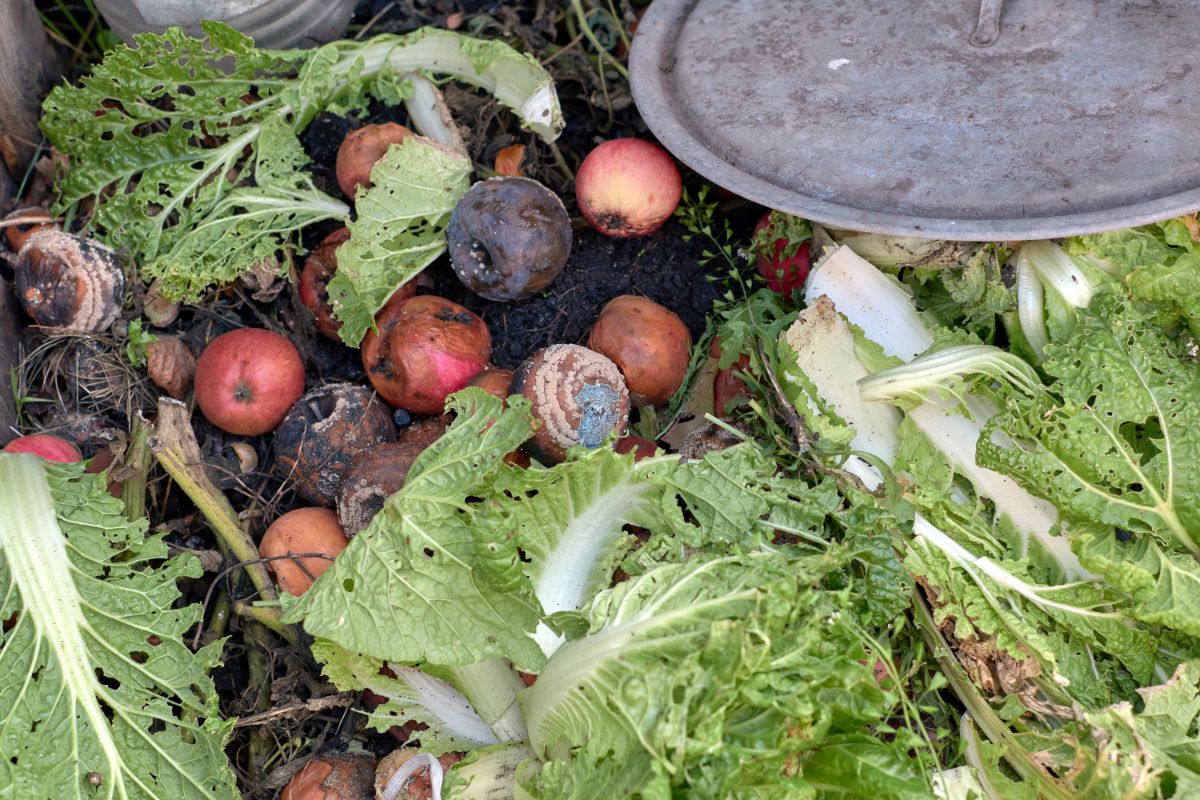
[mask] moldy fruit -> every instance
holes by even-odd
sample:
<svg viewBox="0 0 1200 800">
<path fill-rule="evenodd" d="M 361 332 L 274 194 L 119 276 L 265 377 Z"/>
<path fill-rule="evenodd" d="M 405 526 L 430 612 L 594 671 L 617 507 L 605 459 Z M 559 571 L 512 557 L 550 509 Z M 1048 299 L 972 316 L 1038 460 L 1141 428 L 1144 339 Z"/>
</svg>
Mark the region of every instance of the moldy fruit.
<svg viewBox="0 0 1200 800">
<path fill-rule="evenodd" d="M 465 286 L 478 295 L 494 301 L 506 301 L 531 297 L 543 290 L 558 276 L 569 258 L 572 238 L 570 220 L 561 200 L 550 190 L 536 181 L 522 177 L 497 177 L 475 184 L 459 200 L 447 227 L 448 248 L 454 271 Z"/>
<path fill-rule="evenodd" d="M 532 413 L 537 425 L 533 437 L 522 446 L 534 457 L 548 465 L 563 461 L 568 449 L 577 445 L 598 448 L 610 432 L 624 433 L 630 409 L 630 398 L 619 368 L 607 357 L 579 345 L 559 344 L 539 350 L 526 360 L 514 374 L 512 390 L 530 400 Z"/>
</svg>

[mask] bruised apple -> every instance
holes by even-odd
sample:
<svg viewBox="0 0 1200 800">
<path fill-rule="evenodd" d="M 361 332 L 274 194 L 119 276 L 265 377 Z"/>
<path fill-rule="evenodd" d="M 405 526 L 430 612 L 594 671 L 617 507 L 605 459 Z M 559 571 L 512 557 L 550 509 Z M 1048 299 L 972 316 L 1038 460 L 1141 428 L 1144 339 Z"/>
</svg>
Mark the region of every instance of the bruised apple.
<svg viewBox="0 0 1200 800">
<path fill-rule="evenodd" d="M 265 434 L 277 427 L 289 409 L 303 393 L 305 381 L 304 366 L 297 348 L 284 336 L 264 329 L 245 328 L 227 332 L 211 341 L 198 359 L 194 379 L 195 398 L 204 416 L 216 426 L 230 433 L 247 436 Z"/>
<path fill-rule="evenodd" d="M 385 307 L 376 318 L 378 333 L 369 331 L 362 344 L 362 360 L 369 380 L 379 394 L 391 405 L 414 414 L 432 415 L 442 413 L 448 395 L 461 389 L 476 375 L 486 368 L 491 354 L 491 336 L 482 319 L 464 307 L 445 299 L 431 295 L 419 295 L 396 307 Z"/>
<path fill-rule="evenodd" d="M 675 210 L 680 200 L 682 188 L 680 174 L 671 156 L 660 145 L 633 137 L 608 140 L 597 147 L 586 156 L 577 173 L 576 194 L 581 213 L 593 227 L 608 236 L 627 238 L 650 234 L 662 226 Z"/>
<path fill-rule="evenodd" d="M 282 515 L 272 523 L 264 534 L 259 546 L 260 555 L 268 561 L 267 566 L 273 572 L 280 587 L 291 595 L 301 595 L 332 565 L 333 559 L 347 546 L 348 542 L 336 514 L 330 509 L 319 507 L 307 507 L 293 510 Z M 281 558 L 292 554 L 307 556 L 300 558 Z"/>
</svg>

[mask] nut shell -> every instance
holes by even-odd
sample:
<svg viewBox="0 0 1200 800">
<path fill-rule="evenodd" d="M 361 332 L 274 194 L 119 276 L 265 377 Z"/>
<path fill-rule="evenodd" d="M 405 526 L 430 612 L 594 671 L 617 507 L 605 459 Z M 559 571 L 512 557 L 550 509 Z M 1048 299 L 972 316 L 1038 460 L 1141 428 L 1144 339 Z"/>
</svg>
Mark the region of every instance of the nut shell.
<svg viewBox="0 0 1200 800">
<path fill-rule="evenodd" d="M 442 413 L 446 396 L 464 387 L 471 378 L 484 369 L 491 356 L 491 338 L 484 320 L 462 306 L 434 295 L 420 295 L 397 307 L 386 307 L 375 319 L 380 332 L 369 331 L 362 344 L 363 364 L 372 385 L 389 404 L 416 414 L 432 415 Z"/>
<path fill-rule="evenodd" d="M 447 227 L 448 248 L 455 273 L 466 287 L 478 295 L 494 301 L 507 301 L 531 297 L 542 291 L 560 274 L 570 255 L 572 239 L 570 219 L 561 200 L 555 193 L 536 181 L 522 177 L 496 177 L 475 184 L 458 201 Z"/>
<path fill-rule="evenodd" d="M 668 309 L 646 298 L 632 295 L 624 295 L 613 299 L 604 306 L 587 342 L 588 347 L 607 356 L 615 362 L 621 370 L 633 402 L 639 405 L 659 406 L 665 404 L 680 386 L 685 376 L 690 359 L 692 341 L 687 327 L 679 317 Z"/>
<path fill-rule="evenodd" d="M 152 382 L 173 398 L 183 400 L 191 389 L 196 367 L 196 359 L 187 346 L 177 336 L 160 335 L 146 346 L 147 364 L 147 372 Z"/>
<path fill-rule="evenodd" d="M 106 331 L 120 315 L 125 289 L 125 278 L 113 250 L 94 241 L 55 230 L 42 230 L 30 235 L 19 252 L 15 269 L 15 289 L 24 309 L 39 325 L 91 333 Z"/>
<path fill-rule="evenodd" d="M 577 445 L 593 448 L 599 447 L 612 430 L 622 435 L 627 427 L 630 404 L 629 394 L 617 365 L 604 355 L 579 345 L 559 344 L 539 350 L 523 363 L 514 375 L 512 390 L 530 399 L 533 417 L 537 423 L 534 435 L 523 447 L 534 457 L 546 464 L 553 464 L 564 460 L 568 449 Z"/>
<path fill-rule="evenodd" d="M 372 446 L 359 451 L 351 460 L 342 477 L 337 494 L 338 518 L 347 536 L 353 536 L 365 529 L 382 508 L 387 498 L 402 488 L 412 464 L 424 449 L 422 444 L 391 442 Z"/>
<path fill-rule="evenodd" d="M 396 433 L 390 409 L 368 388 L 348 383 L 338 383 L 319 387 L 303 395 L 287 413 L 275 433 L 276 468 L 279 473 L 294 480 L 298 495 L 310 504 L 334 506 L 342 474 L 356 453 L 369 446 L 395 440 Z"/>
</svg>

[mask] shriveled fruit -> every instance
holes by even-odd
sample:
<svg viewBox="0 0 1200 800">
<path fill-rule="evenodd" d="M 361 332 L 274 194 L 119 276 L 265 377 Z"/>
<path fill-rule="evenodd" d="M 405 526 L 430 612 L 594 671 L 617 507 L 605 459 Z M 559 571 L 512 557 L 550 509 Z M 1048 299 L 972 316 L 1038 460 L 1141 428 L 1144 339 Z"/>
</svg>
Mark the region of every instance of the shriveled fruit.
<svg viewBox="0 0 1200 800">
<path fill-rule="evenodd" d="M 447 228 L 448 248 L 455 274 L 473 293 L 492 300 L 505 301 L 531 297 L 542 291 L 560 274 L 570 255 L 572 236 L 570 220 L 559 197 L 537 181 L 522 177 L 497 177 L 475 184 L 459 200 Z"/>
<path fill-rule="evenodd" d="M 291 595 L 301 595 L 332 565 L 333 559 L 347 546 L 347 539 L 334 512 L 326 508 L 313 507 L 296 509 L 282 515 L 272 523 L 264 534 L 259 546 L 260 555 L 268 560 L 268 568 L 273 571 L 280 587 Z M 306 554 L 302 557 L 284 558 L 291 554 Z"/>
</svg>

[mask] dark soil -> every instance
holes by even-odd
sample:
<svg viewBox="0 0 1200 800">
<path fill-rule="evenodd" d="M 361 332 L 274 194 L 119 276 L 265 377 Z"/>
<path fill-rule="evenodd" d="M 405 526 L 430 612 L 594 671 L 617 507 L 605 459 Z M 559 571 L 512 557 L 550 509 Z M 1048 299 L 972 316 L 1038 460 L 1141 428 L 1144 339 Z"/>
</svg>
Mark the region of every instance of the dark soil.
<svg viewBox="0 0 1200 800">
<path fill-rule="evenodd" d="M 466 289 L 443 263 L 432 274 L 436 292 L 473 310 L 485 320 L 493 337 L 493 362 L 501 368 L 514 369 L 534 350 L 556 343 L 583 343 L 603 304 L 622 294 L 641 294 L 671 309 L 683 319 L 695 339 L 704 331 L 706 316 L 719 292 L 697 261 L 704 247 L 698 240 L 686 245 L 681 238 L 685 231 L 672 220 L 657 233 L 640 239 L 613 239 L 589 229 L 576 231 L 568 264 L 543 295 L 519 301 L 495 302 L 480 298 Z"/>
</svg>

